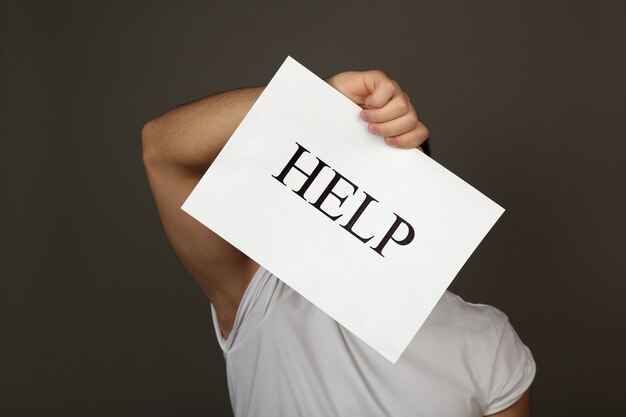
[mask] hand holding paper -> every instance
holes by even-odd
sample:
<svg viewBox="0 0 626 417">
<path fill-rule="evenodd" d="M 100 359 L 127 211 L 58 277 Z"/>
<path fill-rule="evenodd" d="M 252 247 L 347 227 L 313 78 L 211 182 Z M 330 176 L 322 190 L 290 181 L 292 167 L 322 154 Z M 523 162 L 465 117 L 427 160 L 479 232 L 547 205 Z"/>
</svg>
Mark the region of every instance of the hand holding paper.
<svg viewBox="0 0 626 417">
<path fill-rule="evenodd" d="M 402 91 L 396 82 L 390 79 L 380 71 L 368 71 L 364 72 L 346 72 L 338 74 L 328 80 L 329 84 L 355 103 L 364 108 L 360 113 L 361 120 L 369 122 L 368 129 L 375 135 L 383 136 L 387 145 L 405 148 L 414 148 L 419 146 L 427 139 L 429 134 L 427 128 L 419 121 L 415 110 L 410 102 L 407 94 Z"/>
<path fill-rule="evenodd" d="M 289 57 L 264 91 L 182 207 L 188 213 L 274 274 L 394 363 L 411 340 L 455 275 L 504 210 L 418 150 L 392 149 L 371 132 L 361 116 L 375 123 L 383 112 L 402 111 L 402 95 L 391 93 L 390 107 L 364 110 Z M 419 145 L 427 137 L 427 130 L 417 120 L 399 118 L 395 125 L 377 126 L 382 135 L 413 125 L 406 135 L 393 136 L 398 146 Z M 363 105 L 368 98 L 375 105 L 380 98 L 362 94 Z"/>
</svg>

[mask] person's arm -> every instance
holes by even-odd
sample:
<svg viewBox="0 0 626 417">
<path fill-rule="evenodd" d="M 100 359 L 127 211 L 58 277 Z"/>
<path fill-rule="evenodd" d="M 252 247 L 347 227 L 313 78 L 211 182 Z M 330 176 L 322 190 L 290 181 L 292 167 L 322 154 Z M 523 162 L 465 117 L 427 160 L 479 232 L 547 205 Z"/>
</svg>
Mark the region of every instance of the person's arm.
<svg viewBox="0 0 626 417">
<path fill-rule="evenodd" d="M 230 332 L 241 298 L 254 272 L 259 267 L 256 263 L 180 209 L 186 199 L 260 94 L 263 88 L 250 88 L 230 91 L 205 98 L 177 108 L 147 123 L 142 130 L 143 158 L 148 178 L 163 226 L 175 252 L 187 269 L 200 285 L 216 309 L 220 329 L 226 338 Z M 385 137 L 388 145 L 404 148 L 419 147 L 428 137 L 428 132 L 417 116 L 406 95 L 397 84 L 380 71 L 340 73 L 328 80 L 329 84 L 365 109 L 360 116 L 369 123 L 372 133 Z"/>
<path fill-rule="evenodd" d="M 527 390 L 514 404 L 504 410 L 494 414 L 489 414 L 491 415 L 485 417 L 530 417 L 530 390 Z"/>
<path fill-rule="evenodd" d="M 241 252 L 190 216 L 180 208 L 200 179 L 261 93 L 263 88 L 246 88 L 214 95 L 176 108 L 145 124 L 142 131 L 143 159 L 148 179 L 165 232 L 176 254 L 189 272 L 196 280 L 215 307 L 223 335 L 227 337 L 233 324 L 238 305 L 249 280 L 258 266 Z"/>
</svg>

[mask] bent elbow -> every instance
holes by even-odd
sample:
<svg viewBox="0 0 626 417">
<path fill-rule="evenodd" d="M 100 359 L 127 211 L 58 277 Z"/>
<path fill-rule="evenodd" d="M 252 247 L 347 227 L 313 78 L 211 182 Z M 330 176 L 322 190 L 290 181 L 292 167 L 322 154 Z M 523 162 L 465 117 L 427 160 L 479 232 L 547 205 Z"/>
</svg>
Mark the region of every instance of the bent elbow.
<svg viewBox="0 0 626 417">
<path fill-rule="evenodd" d="M 144 166 L 148 167 L 151 164 L 156 160 L 158 155 L 156 143 L 159 136 L 158 119 L 152 119 L 144 124 L 141 131 L 142 149 L 142 155 Z"/>
</svg>

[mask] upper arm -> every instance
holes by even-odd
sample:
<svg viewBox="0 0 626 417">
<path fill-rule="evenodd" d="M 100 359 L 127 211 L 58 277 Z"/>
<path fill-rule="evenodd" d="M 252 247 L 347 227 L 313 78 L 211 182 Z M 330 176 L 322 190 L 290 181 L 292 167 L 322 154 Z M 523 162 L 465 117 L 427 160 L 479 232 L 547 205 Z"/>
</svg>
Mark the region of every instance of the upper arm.
<svg viewBox="0 0 626 417">
<path fill-rule="evenodd" d="M 157 121 L 150 121 L 142 130 L 142 140 L 144 151 L 144 166 L 162 224 L 173 249 L 186 268 L 199 284 L 216 308 L 223 333 L 228 333 L 244 291 L 258 265 L 230 244 L 204 226 L 181 209 L 182 205 L 204 173 L 203 169 L 170 164 L 155 156 L 151 148 L 161 133 Z"/>
<path fill-rule="evenodd" d="M 520 398 L 520 399 L 511 406 L 502 411 L 494 414 L 490 414 L 489 417 L 530 417 L 530 390 L 528 389 Z"/>
</svg>

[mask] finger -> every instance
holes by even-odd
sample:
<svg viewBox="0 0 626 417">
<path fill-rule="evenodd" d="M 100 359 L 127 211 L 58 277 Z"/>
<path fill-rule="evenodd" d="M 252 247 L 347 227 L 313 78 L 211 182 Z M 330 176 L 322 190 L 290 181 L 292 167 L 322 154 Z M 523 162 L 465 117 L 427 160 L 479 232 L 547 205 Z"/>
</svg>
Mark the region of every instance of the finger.
<svg viewBox="0 0 626 417">
<path fill-rule="evenodd" d="M 401 135 L 415 129 L 418 125 L 418 119 L 415 113 L 411 112 L 393 120 L 381 123 L 370 123 L 368 126 L 369 131 L 374 134 L 385 137 L 391 137 Z"/>
<path fill-rule="evenodd" d="M 429 132 L 425 125 L 418 121 L 418 126 L 414 129 L 409 132 L 397 136 L 391 137 L 385 137 L 385 143 L 390 146 L 394 147 L 407 149 L 411 148 L 415 148 L 421 146 L 429 137 Z"/>
<path fill-rule="evenodd" d="M 412 108 L 407 95 L 401 92 L 400 94 L 396 94 L 385 106 L 378 108 L 365 109 L 361 111 L 361 119 L 365 121 L 376 123 L 386 122 L 395 119 L 408 113 Z"/>
<path fill-rule="evenodd" d="M 365 98 L 365 103 L 366 107 L 370 107 L 379 108 L 384 106 L 394 95 L 399 88 L 395 82 L 394 82 L 381 72 L 377 71 L 372 71 L 373 75 L 370 77 L 365 77 L 365 81 L 371 94 Z"/>
</svg>

